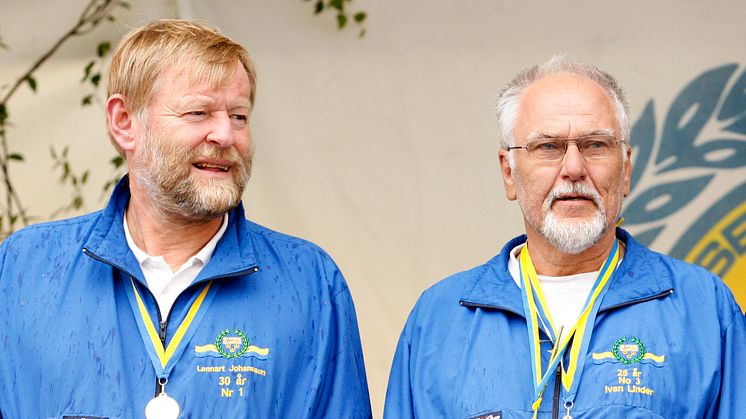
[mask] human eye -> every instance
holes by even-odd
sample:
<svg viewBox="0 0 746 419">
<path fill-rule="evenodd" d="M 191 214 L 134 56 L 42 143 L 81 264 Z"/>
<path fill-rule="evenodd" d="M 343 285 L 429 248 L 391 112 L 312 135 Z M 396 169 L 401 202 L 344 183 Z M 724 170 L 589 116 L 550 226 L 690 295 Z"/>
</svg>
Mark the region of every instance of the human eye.
<svg viewBox="0 0 746 419">
<path fill-rule="evenodd" d="M 529 151 L 554 151 L 562 148 L 557 140 L 553 139 L 542 139 L 540 140 L 533 141 L 528 145 Z"/>
<path fill-rule="evenodd" d="M 562 140 L 551 138 L 546 138 L 532 141 L 527 144 L 527 149 L 531 155 L 543 160 L 554 160 L 561 157 L 564 153 L 564 144 Z"/>
<path fill-rule="evenodd" d="M 243 126 L 247 125 L 248 121 L 248 116 L 247 114 L 239 113 L 234 113 L 230 116 L 234 123 L 239 126 Z"/>
<path fill-rule="evenodd" d="M 204 119 L 207 115 L 207 111 L 200 109 L 191 109 L 193 110 L 188 110 L 183 113 L 182 116 L 184 118 L 188 121 L 200 121 Z"/>
<path fill-rule="evenodd" d="M 592 157 L 602 157 L 607 155 L 612 146 L 613 139 L 609 137 L 601 136 L 591 136 L 584 139 L 580 141 L 578 145 L 581 150 L 588 155 Z"/>
</svg>

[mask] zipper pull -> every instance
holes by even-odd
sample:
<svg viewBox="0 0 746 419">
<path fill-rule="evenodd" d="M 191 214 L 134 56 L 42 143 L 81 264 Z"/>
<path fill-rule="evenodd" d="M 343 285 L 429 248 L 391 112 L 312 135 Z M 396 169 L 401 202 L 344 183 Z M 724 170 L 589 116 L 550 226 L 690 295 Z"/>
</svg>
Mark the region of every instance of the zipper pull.
<svg viewBox="0 0 746 419">
<path fill-rule="evenodd" d="M 165 351 L 166 343 L 167 321 L 161 321 L 160 324 L 159 333 L 159 337 Z"/>
</svg>

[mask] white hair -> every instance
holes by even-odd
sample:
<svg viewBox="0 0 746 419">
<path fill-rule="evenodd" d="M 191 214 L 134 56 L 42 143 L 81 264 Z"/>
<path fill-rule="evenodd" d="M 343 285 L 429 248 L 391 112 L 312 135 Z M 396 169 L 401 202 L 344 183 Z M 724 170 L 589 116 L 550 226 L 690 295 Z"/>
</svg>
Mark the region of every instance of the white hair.
<svg viewBox="0 0 746 419">
<path fill-rule="evenodd" d="M 515 144 L 514 130 L 518 116 L 520 98 L 524 90 L 533 83 L 547 76 L 556 74 L 567 73 L 579 76 L 597 83 L 610 97 L 616 111 L 617 121 L 621 129 L 618 138 L 623 144 L 629 145 L 630 135 L 629 120 L 628 116 L 629 106 L 624 92 L 614 77 L 594 66 L 570 60 L 562 55 L 556 55 L 545 62 L 520 71 L 508 85 L 498 92 L 496 108 L 500 146 L 506 148 Z M 622 152 L 626 158 L 626 153 Z"/>
</svg>

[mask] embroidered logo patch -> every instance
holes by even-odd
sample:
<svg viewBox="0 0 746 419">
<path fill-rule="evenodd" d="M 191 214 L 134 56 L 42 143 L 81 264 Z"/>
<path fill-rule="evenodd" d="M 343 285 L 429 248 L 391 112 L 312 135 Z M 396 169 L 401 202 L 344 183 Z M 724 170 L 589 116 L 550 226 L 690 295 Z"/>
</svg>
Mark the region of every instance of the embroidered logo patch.
<svg viewBox="0 0 746 419">
<path fill-rule="evenodd" d="M 218 334 L 214 342 L 210 344 L 195 346 L 195 357 L 209 357 L 233 359 L 236 358 L 248 358 L 267 359 L 270 351 L 269 348 L 264 348 L 251 344 L 246 334 L 239 329 L 229 330 L 231 329 L 225 329 Z"/>
<path fill-rule="evenodd" d="M 657 366 L 662 366 L 665 361 L 665 356 L 656 354 L 649 352 L 641 340 L 635 337 L 622 337 L 614 342 L 610 352 L 592 353 L 592 360 L 597 364 L 608 362 L 615 363 L 621 363 L 627 365 L 639 363 L 648 363 Z"/>
</svg>

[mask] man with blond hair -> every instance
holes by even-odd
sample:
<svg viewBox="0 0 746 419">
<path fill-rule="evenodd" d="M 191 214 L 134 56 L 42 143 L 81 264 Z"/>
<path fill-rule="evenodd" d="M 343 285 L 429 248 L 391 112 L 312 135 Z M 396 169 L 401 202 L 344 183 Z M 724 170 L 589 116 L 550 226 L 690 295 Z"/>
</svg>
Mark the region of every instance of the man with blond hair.
<svg viewBox="0 0 746 419">
<path fill-rule="evenodd" d="M 246 49 L 215 30 L 191 21 L 161 20 L 134 30 L 123 39 L 113 56 L 108 79 L 107 115 L 110 138 L 127 163 L 129 173 L 118 183 L 105 210 L 73 219 L 31 226 L 7 238 L 0 251 L 0 418 L 202 418 L 217 417 L 369 418 L 371 411 L 355 313 L 348 287 L 332 259 L 322 250 L 309 242 L 266 229 L 245 219 L 240 199 L 251 171 L 253 152 L 249 119 L 255 100 L 256 73 Z"/>
<path fill-rule="evenodd" d="M 699 267 L 650 251 L 617 226 L 624 198 L 629 192 L 631 165 L 628 107 L 623 91 L 613 77 L 595 67 L 556 57 L 519 73 L 499 95 L 497 105 L 501 151 L 499 157 L 507 199 L 517 200 L 523 214 L 525 234 L 508 242 L 497 256 L 480 266 L 445 279 L 423 293 L 412 312 L 401 335 L 391 372 L 384 414 L 385 419 L 422 418 L 504 419 L 511 418 L 746 418 L 746 320 L 728 288 L 716 276 Z"/>
</svg>

